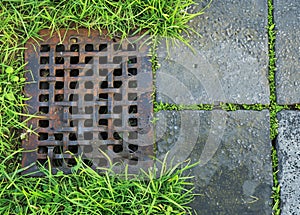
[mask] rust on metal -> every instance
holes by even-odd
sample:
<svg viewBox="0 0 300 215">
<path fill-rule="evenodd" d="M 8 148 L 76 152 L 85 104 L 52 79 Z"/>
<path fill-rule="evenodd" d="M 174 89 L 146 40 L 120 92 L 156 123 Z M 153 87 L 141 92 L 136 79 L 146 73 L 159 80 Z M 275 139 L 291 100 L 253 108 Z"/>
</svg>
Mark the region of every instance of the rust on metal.
<svg viewBox="0 0 300 215">
<path fill-rule="evenodd" d="M 151 95 L 152 91 L 152 72 L 148 46 L 143 45 L 146 37 L 141 39 L 137 36 L 122 40 L 112 39 L 96 31 L 89 31 L 84 28 L 77 31 L 69 30 L 62 30 L 49 37 L 50 33 L 47 29 L 40 32 L 41 42 L 31 39 L 26 44 L 25 59 L 27 63 L 26 69 L 33 71 L 26 73 L 26 80 L 31 83 L 25 86 L 25 95 L 32 98 L 26 102 L 30 114 L 36 114 L 41 117 L 31 118 L 27 124 L 39 135 L 32 134 L 21 143 L 24 150 L 22 161 L 22 166 L 27 168 L 23 173 L 37 176 L 42 175 L 39 171 L 39 165 L 49 165 L 49 159 L 53 175 L 60 170 L 66 174 L 71 172 L 72 167 L 76 165 L 77 156 L 81 156 L 85 163 L 95 169 L 99 167 L 109 167 L 111 162 L 123 164 L 113 167 L 118 171 L 122 171 L 124 164 L 128 164 L 130 173 L 137 173 L 140 168 L 147 168 L 153 165 L 153 127 L 151 121 L 153 110 Z"/>
</svg>

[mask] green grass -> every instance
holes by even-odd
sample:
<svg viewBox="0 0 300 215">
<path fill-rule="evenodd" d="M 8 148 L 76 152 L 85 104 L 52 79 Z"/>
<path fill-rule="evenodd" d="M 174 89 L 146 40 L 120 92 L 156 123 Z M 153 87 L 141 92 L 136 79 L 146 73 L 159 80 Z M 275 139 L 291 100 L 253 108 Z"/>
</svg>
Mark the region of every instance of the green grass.
<svg viewBox="0 0 300 215">
<path fill-rule="evenodd" d="M 117 175 L 110 169 L 104 169 L 103 174 L 99 174 L 87 166 L 79 159 L 77 166 L 73 167 L 73 174 L 65 175 L 59 172 L 57 175 L 51 175 L 51 171 L 44 169 L 45 177 L 39 178 L 32 178 L 18 175 L 18 170 L 10 174 L 6 173 L 5 168 L 5 162 L 0 163 L 0 171 L 4 173 L 0 177 L 0 214 L 5 214 L 9 215 L 16 214 L 102 214 L 150 214 L 184 214 L 191 213 L 191 208 L 186 205 L 194 199 L 193 188 L 193 183 L 188 182 L 193 178 L 183 173 L 195 166 L 188 163 L 180 163 L 171 168 L 167 168 L 164 160 L 160 173 L 154 168 L 139 176 L 133 175 L 128 175 L 125 170 L 124 175 Z M 161 176 L 157 178 L 157 173 Z"/>
<path fill-rule="evenodd" d="M 26 178 L 18 173 L 22 170 L 18 166 L 21 156 L 20 149 L 20 140 L 33 132 L 22 118 L 27 114 L 23 114 L 25 97 L 21 93 L 26 81 L 23 79 L 25 63 L 23 58 L 24 52 L 24 45 L 29 38 L 34 37 L 38 38 L 38 32 L 42 29 L 50 29 L 54 32 L 61 28 L 76 29 L 80 27 L 99 30 L 106 29 L 111 37 L 117 37 L 124 38 L 144 31 L 151 36 L 148 41 L 152 43 L 152 59 L 154 75 L 159 66 L 155 54 L 158 38 L 162 37 L 176 39 L 188 44 L 187 40 L 183 37 L 183 33 L 188 34 L 194 30 L 188 28 L 188 21 L 203 13 L 189 14 L 185 8 L 193 4 L 193 0 L 146 0 L 120 0 L 116 1 L 106 0 L 86 0 L 64 1 L 45 0 L 41 1 L 33 0 L 5 0 L 0 3 L 1 20 L 0 25 L 0 186 L 0 214 L 97 214 L 186 214 L 190 209 L 185 205 L 193 199 L 192 184 L 188 182 L 191 178 L 186 178 L 182 173 L 192 166 L 187 165 L 180 169 L 174 169 L 165 170 L 163 175 L 155 180 L 155 172 L 144 173 L 144 178 L 133 178 L 126 180 L 122 177 L 116 176 L 110 169 L 103 175 L 99 175 L 78 161 L 77 171 L 70 175 L 51 175 L 47 170 L 43 170 L 48 177 L 42 178 Z M 218 107 L 211 104 L 185 105 L 177 105 L 154 102 L 154 111 L 169 110 L 211 110 L 215 108 L 228 111 L 245 110 L 257 110 L 270 109 L 270 137 L 273 141 L 277 135 L 278 123 L 276 115 L 280 110 L 289 108 L 285 106 L 281 106 L 276 103 L 276 90 L 275 79 L 276 65 L 275 42 L 276 37 L 275 24 L 273 18 L 273 0 L 268 0 L 269 73 L 270 95 L 270 105 L 255 104 L 251 105 L 222 104 Z M 272 151 L 273 173 L 273 214 L 280 215 L 280 188 L 277 177 L 278 167 L 277 151 L 273 145 Z M 299 109 L 299 105 L 294 106 Z"/>
<path fill-rule="evenodd" d="M 194 31 L 186 24 L 193 18 L 203 13 L 189 14 L 186 9 L 195 2 L 191 0 L 97 0 L 77 0 L 73 1 L 65 0 L 60 1 L 52 0 L 2 0 L 0 4 L 1 21 L 0 26 L 0 161 L 0 214 L 184 214 L 189 213 L 189 208 L 186 204 L 193 200 L 192 187 L 189 177 L 183 176 L 183 172 L 190 168 L 190 164 L 179 169 L 164 169 L 164 173 L 156 179 L 154 170 L 144 174 L 144 178 L 132 177 L 128 180 L 114 174 L 110 169 L 103 175 L 99 175 L 79 162 L 76 173 L 69 175 L 51 175 L 48 171 L 44 170 L 47 176 L 43 178 L 28 178 L 20 175 L 21 169 L 19 165 L 21 159 L 20 146 L 20 140 L 35 132 L 26 126 L 26 122 L 31 116 L 27 116 L 24 101 L 29 98 L 23 97 L 23 88 L 26 81 L 23 77 L 25 72 L 30 72 L 24 70 L 26 63 L 23 58 L 24 54 L 24 45 L 29 38 L 39 38 L 38 32 L 42 29 L 51 29 L 53 33 L 61 28 L 72 29 L 83 28 L 101 30 L 106 29 L 109 37 L 123 38 L 143 32 L 150 35 L 149 40 L 153 54 L 159 38 L 177 39 L 188 45 L 188 41 L 182 36 Z M 155 60 L 154 54 L 151 59 Z"/>
<path fill-rule="evenodd" d="M 25 83 L 25 79 L 22 77 L 24 73 L 24 67 L 19 67 L 15 70 L 11 67 L 6 66 L 2 63 L 0 63 L 0 81 L 0 144 L 0 161 L 2 157 L 6 157 L 10 152 L 18 147 L 18 144 L 11 144 L 17 142 L 19 133 L 16 129 L 26 129 L 25 121 L 21 121 L 21 117 L 26 115 L 21 113 L 21 111 L 24 107 L 23 103 L 26 99 L 22 94 L 22 89 Z"/>
<path fill-rule="evenodd" d="M 24 45 L 29 38 L 33 37 L 38 38 L 38 32 L 42 29 L 51 29 L 53 32 L 61 28 L 75 29 L 80 27 L 99 30 L 106 29 L 111 37 L 117 37 L 124 38 L 129 35 L 137 34 L 144 30 L 146 34 L 150 35 L 149 40 L 157 45 L 157 38 L 162 37 L 177 39 L 187 43 L 189 42 L 181 35 L 184 32 L 188 33 L 193 30 L 188 27 L 187 22 L 196 16 L 202 14 L 202 11 L 195 14 L 189 14 L 186 9 L 189 5 L 193 4 L 193 0 L 173 0 L 169 1 L 159 0 L 150 0 L 146 1 L 136 0 L 121 0 L 117 1 L 99 0 L 56 1 L 44 0 L 45 1 L 26 0 L 4 1 L 0 3 L 1 18 L 0 29 L 0 71 L 1 77 L 0 98 L 4 101 L 0 107 L 0 120 L 1 126 L 0 135 L 2 144 L 0 146 L 0 154 L 10 151 L 10 147 L 3 147 L 9 145 L 11 137 L 14 136 L 15 129 L 25 128 L 25 124 L 20 119 L 20 114 L 24 108 L 23 102 L 25 98 L 23 97 L 21 92 L 24 84 L 23 76 L 25 63 L 23 58 L 24 52 Z M 13 71 L 10 73 L 6 72 L 8 68 Z"/>
</svg>

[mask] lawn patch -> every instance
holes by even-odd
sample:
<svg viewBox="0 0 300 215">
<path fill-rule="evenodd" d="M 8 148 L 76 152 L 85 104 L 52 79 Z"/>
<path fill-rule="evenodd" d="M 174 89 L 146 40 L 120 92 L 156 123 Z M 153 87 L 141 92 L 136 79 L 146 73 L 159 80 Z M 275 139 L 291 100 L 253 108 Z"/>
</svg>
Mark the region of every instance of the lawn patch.
<svg viewBox="0 0 300 215">
<path fill-rule="evenodd" d="M 21 0 L 11 1 L 5 0 L 0 3 L 1 22 L 0 27 L 0 166 L 0 194 L 1 214 L 53 214 L 62 212 L 76 214 L 86 213 L 97 214 L 101 213 L 120 214 L 169 214 L 173 213 L 184 214 L 190 209 L 185 205 L 193 199 L 192 190 L 185 188 L 191 184 L 186 181 L 191 178 L 180 175 L 186 168 L 179 170 L 173 169 L 156 179 L 150 173 L 146 174 L 150 182 L 138 179 L 134 181 L 121 179 L 111 173 L 105 173 L 104 177 L 94 173 L 89 167 L 78 166 L 78 171 L 72 175 L 60 175 L 56 176 L 49 174 L 44 178 L 27 178 L 19 175 L 21 170 L 18 164 L 21 160 L 20 141 L 36 131 L 26 126 L 26 120 L 22 117 L 31 117 L 26 115 L 26 107 L 23 102 L 27 100 L 23 95 L 23 88 L 25 84 L 24 73 L 29 72 L 24 70 L 26 63 L 24 59 L 24 47 L 29 38 L 39 39 L 39 32 L 43 29 L 50 29 L 53 33 L 62 28 L 75 30 L 80 28 L 95 29 L 101 32 L 104 28 L 111 38 L 124 38 L 142 33 L 149 35 L 149 42 L 154 41 L 157 45 L 158 38 L 162 37 L 180 40 L 189 45 L 183 34 L 188 34 L 192 31 L 187 24 L 193 18 L 203 13 L 203 11 L 193 14 L 188 13 L 188 8 L 195 3 L 191 0 L 149 0 L 145 1 L 137 0 L 121 0 L 117 1 L 101 0 L 80 0 L 72 1 L 64 0 L 60 1 L 52 0 Z M 60 40 L 63 41 L 65 35 L 60 35 Z"/>
</svg>

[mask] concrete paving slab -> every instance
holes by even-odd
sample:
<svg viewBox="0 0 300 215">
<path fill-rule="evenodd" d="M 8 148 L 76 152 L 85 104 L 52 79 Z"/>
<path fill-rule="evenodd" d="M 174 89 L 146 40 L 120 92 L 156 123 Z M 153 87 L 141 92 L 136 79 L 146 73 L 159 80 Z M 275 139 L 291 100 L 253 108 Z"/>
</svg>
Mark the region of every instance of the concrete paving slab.
<svg viewBox="0 0 300 215">
<path fill-rule="evenodd" d="M 300 103 L 300 37 L 299 38 L 300 32 L 299 26 L 300 20 L 300 1 L 290 0 L 274 0 L 274 18 L 276 25 L 276 54 L 277 62 L 276 81 L 277 103 L 282 104 L 293 104 Z"/>
<path fill-rule="evenodd" d="M 268 59 L 267 16 L 268 12 L 267 5 L 267 0 L 244 1 L 230 0 L 214 0 L 210 8 L 205 11 L 205 14 L 194 19 L 190 24 L 196 31 L 202 35 L 200 39 L 196 34 L 192 34 L 189 38 L 192 46 L 195 50 L 195 54 L 188 48 L 181 44 L 177 47 L 170 47 L 168 52 L 164 41 L 160 46 L 158 52 L 159 62 L 161 66 L 157 73 L 157 100 L 170 103 L 181 104 L 203 104 L 219 102 L 246 104 L 252 104 L 256 103 L 269 104 L 269 88 L 267 75 L 268 67 Z M 199 5 L 189 9 L 192 11 L 196 11 L 204 7 L 208 1 L 198 1 Z"/>
<path fill-rule="evenodd" d="M 200 161 L 200 164 L 191 171 L 191 175 L 195 176 L 196 192 L 201 194 L 191 205 L 198 214 L 208 215 L 215 214 L 272 214 L 272 199 L 271 201 L 273 179 L 272 175 L 271 152 L 271 142 L 269 138 L 269 111 L 241 111 L 227 112 L 220 110 L 215 110 L 211 111 L 164 111 L 157 113 L 156 131 L 157 149 L 158 157 L 162 158 L 167 151 L 169 151 L 170 161 L 173 157 L 175 163 L 182 161 L 190 158 L 192 162 Z"/>
<path fill-rule="evenodd" d="M 278 115 L 279 125 L 277 141 L 278 156 L 279 166 L 279 171 L 278 176 L 281 189 L 281 214 L 284 215 L 296 214 L 300 214 L 300 112 L 294 111 L 281 111 Z"/>
</svg>

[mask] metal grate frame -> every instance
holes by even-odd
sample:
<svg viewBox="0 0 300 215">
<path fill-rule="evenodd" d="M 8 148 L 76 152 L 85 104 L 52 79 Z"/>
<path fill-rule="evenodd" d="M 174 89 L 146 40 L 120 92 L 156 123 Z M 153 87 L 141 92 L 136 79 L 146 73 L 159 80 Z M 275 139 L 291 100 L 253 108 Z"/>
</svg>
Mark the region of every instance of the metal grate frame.
<svg viewBox="0 0 300 215">
<path fill-rule="evenodd" d="M 26 69 L 33 71 L 26 74 L 26 80 L 32 83 L 25 86 L 25 95 L 32 98 L 26 102 L 30 114 L 38 113 L 39 118 L 30 119 L 27 125 L 33 128 L 39 135 L 31 135 L 21 143 L 24 150 L 22 162 L 23 167 L 34 164 L 22 173 L 32 173 L 37 176 L 42 175 L 38 170 L 39 164 L 48 165 L 49 158 L 53 174 L 60 170 L 67 174 L 71 172 L 72 167 L 76 165 L 75 157 L 81 155 L 85 163 L 95 169 L 99 167 L 109 167 L 109 162 L 102 152 L 106 153 L 113 163 L 120 162 L 129 165 L 129 173 L 137 173 L 141 167 L 145 169 L 153 165 L 153 128 L 151 120 L 153 112 L 152 95 L 152 70 L 149 55 L 149 47 L 142 45 L 146 38 L 133 37 L 125 40 L 111 39 L 104 34 L 100 35 L 98 31 L 89 31 L 85 28 L 77 31 L 71 31 L 62 30 L 50 37 L 49 30 L 41 30 L 42 43 L 31 39 L 26 43 L 25 59 L 28 63 Z M 120 173 L 124 167 L 123 165 L 116 165 L 115 170 Z M 59 38 L 64 38 L 61 43 Z"/>
</svg>

